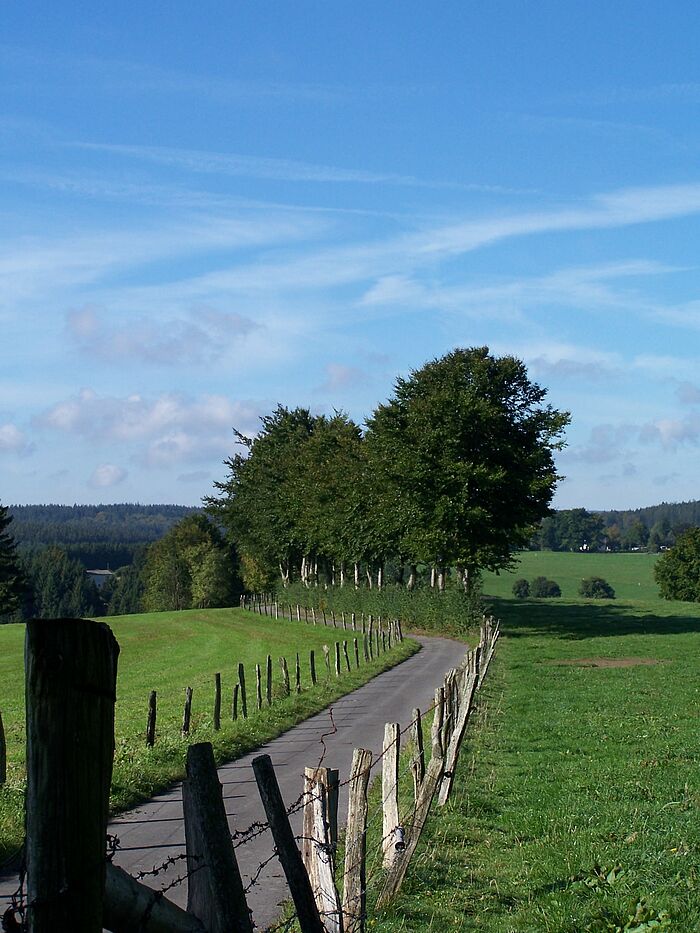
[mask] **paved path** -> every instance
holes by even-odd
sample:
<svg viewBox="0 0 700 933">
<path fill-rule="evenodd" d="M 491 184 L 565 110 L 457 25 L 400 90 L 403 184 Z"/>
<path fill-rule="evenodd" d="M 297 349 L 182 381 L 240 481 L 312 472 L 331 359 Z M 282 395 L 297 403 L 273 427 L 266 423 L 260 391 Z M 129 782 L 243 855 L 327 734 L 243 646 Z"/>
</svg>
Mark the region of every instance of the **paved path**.
<svg viewBox="0 0 700 933">
<path fill-rule="evenodd" d="M 258 820 L 266 821 L 251 767 L 252 759 L 263 752 L 271 755 L 285 803 L 289 806 L 302 793 L 304 767 L 317 765 L 325 746 L 324 766 L 340 769 L 341 783 L 349 776 L 353 749 L 360 746 L 371 750 L 376 757 L 381 753 L 385 721 L 400 722 L 403 728 L 409 724 L 412 710 L 416 705 L 423 710 L 431 706 L 435 688 L 441 684 L 445 673 L 461 661 L 466 649 L 464 643 L 443 638 L 418 636 L 422 648 L 417 654 L 337 701 L 329 708 L 298 725 L 256 751 L 221 767 L 219 771 L 231 831 L 245 829 Z M 184 832 L 182 818 L 182 789 L 178 786 L 112 821 L 109 831 L 119 837 L 120 847 L 114 861 L 133 875 L 184 852 Z M 260 875 L 247 896 L 258 929 L 264 929 L 278 917 L 280 903 L 290 896 L 278 861 L 274 859 Z M 273 843 L 269 830 L 237 848 L 236 852 L 245 886 L 262 862 L 272 854 Z M 165 872 L 142 880 L 157 889 L 164 887 L 184 872 L 184 861 L 178 861 Z M 171 888 L 167 896 L 184 907 L 187 896 L 186 882 Z M 10 879 L 0 879 L 0 916 L 8 893 L 13 887 Z M 348 798 L 341 786 L 339 820 L 344 824 Z M 292 822 L 296 833 L 300 832 L 300 814 L 296 814 Z"/>
</svg>

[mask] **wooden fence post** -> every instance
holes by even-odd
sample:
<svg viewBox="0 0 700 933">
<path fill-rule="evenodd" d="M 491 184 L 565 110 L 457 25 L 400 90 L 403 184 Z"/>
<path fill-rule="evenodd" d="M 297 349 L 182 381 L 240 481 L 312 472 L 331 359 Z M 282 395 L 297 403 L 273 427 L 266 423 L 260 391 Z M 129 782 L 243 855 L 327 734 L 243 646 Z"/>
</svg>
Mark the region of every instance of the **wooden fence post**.
<svg viewBox="0 0 700 933">
<path fill-rule="evenodd" d="M 114 710 L 119 647 L 108 625 L 87 620 L 53 619 L 27 621 L 25 641 L 26 691 L 26 858 L 28 930 L 32 933 L 101 933 L 105 876 L 105 843 L 114 747 Z"/>
<path fill-rule="evenodd" d="M 394 863 L 397 853 L 403 846 L 403 831 L 400 826 L 398 796 L 400 727 L 399 723 L 385 723 L 382 766 L 382 794 L 383 816 L 382 847 L 384 866 L 388 868 Z"/>
<path fill-rule="evenodd" d="M 325 933 L 323 925 L 319 916 L 310 882 L 297 847 L 270 757 L 265 755 L 254 758 L 252 765 L 259 791 L 277 850 L 293 899 L 302 933 Z"/>
<path fill-rule="evenodd" d="M 3 785 L 7 779 L 7 762 L 6 743 L 1 711 L 0 714 L 0 785 Z"/>
<path fill-rule="evenodd" d="M 469 680 L 467 687 L 461 699 L 460 710 L 445 752 L 445 764 L 438 795 L 438 803 L 441 807 L 448 801 L 454 778 L 454 772 L 459 754 L 463 737 L 470 714 L 472 701 L 477 685 L 477 678 L 473 675 Z"/>
<path fill-rule="evenodd" d="M 359 668 L 360 664 L 359 649 L 357 636 L 353 638 L 354 655 L 356 668 Z"/>
<path fill-rule="evenodd" d="M 315 653 L 313 649 L 309 653 L 310 673 L 312 685 L 316 686 L 317 680 L 315 665 Z"/>
<path fill-rule="evenodd" d="M 285 657 L 281 657 L 279 661 L 282 673 L 283 681 L 283 685 L 284 695 L 288 697 L 290 694 L 290 680 L 287 662 Z"/>
<path fill-rule="evenodd" d="M 340 644 L 336 640 L 334 647 L 335 665 L 335 673 L 336 677 L 339 677 L 341 672 L 341 667 Z"/>
<path fill-rule="evenodd" d="M 351 670 L 351 666 L 348 651 L 347 641 L 343 640 L 343 653 L 347 671 L 349 673 Z"/>
<path fill-rule="evenodd" d="M 198 919 L 170 901 L 159 892 L 139 882 L 122 869 L 107 861 L 104 903 L 104 927 L 114 933 L 132 933 L 139 931 L 146 933 L 208 933 Z"/>
<path fill-rule="evenodd" d="M 233 688 L 232 703 L 232 720 L 237 722 L 238 716 L 239 695 L 240 689 L 240 684 L 236 683 Z"/>
<path fill-rule="evenodd" d="M 301 683 L 301 671 L 299 654 L 297 651 L 296 655 L 295 676 L 295 693 L 300 694 L 302 690 Z"/>
<path fill-rule="evenodd" d="M 257 709 L 259 712 L 262 708 L 263 703 L 262 696 L 262 682 L 260 665 L 256 663 L 255 667 L 256 675 L 256 697 Z"/>
<path fill-rule="evenodd" d="M 154 746 L 156 734 L 157 708 L 157 694 L 155 690 L 150 692 L 146 736 L 146 744 L 150 747 Z"/>
<path fill-rule="evenodd" d="M 187 910 L 201 921 L 208 933 L 252 933 L 253 927 L 233 846 L 211 744 L 200 743 L 188 747 L 186 767 L 187 778 L 183 783 L 183 809 L 187 856 L 188 884 L 188 897 Z"/>
<path fill-rule="evenodd" d="M 215 731 L 219 731 L 221 727 L 221 675 L 218 671 L 215 675 L 215 691 L 213 717 L 213 727 Z"/>
<path fill-rule="evenodd" d="M 302 856 L 320 915 L 329 933 L 341 933 L 341 916 L 340 901 L 335 884 L 334 875 L 338 830 L 337 818 L 339 773 L 336 769 L 318 768 L 306 768 L 304 782 L 305 793 L 302 828 Z"/>
<path fill-rule="evenodd" d="M 323 649 L 324 659 L 327 671 L 328 678 L 331 674 L 330 659 L 330 650 L 328 645 L 322 645 Z"/>
<path fill-rule="evenodd" d="M 367 793 L 372 757 L 371 751 L 360 749 L 354 749 L 349 785 L 348 815 L 346 827 L 342 909 L 344 922 L 344 933 L 364 933 L 366 906 L 366 851 Z"/>
<path fill-rule="evenodd" d="M 181 733 L 184 736 L 188 735 L 190 730 L 191 712 L 193 690 L 192 687 L 187 687 L 184 707 Z"/>
<path fill-rule="evenodd" d="M 243 663 L 242 662 L 238 664 L 238 678 L 240 687 L 241 707 L 242 715 L 245 720 L 247 717 L 247 698 L 246 693 L 245 672 Z"/>
<path fill-rule="evenodd" d="M 268 653 L 266 661 L 266 701 L 269 708 L 272 704 L 272 682 L 273 678 L 272 669 L 272 658 Z"/>
<path fill-rule="evenodd" d="M 411 767 L 414 783 L 414 800 L 418 800 L 419 793 L 425 774 L 425 759 L 423 737 L 421 714 L 419 708 L 414 708 L 412 713 L 411 734 L 413 749 Z"/>
</svg>

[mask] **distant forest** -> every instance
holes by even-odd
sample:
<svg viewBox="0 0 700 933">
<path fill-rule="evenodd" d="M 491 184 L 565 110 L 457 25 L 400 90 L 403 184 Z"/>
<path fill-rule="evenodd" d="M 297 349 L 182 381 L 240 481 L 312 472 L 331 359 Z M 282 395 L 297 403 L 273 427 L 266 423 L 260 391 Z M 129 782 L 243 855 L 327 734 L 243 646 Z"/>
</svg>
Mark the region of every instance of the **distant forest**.
<svg viewBox="0 0 700 933">
<path fill-rule="evenodd" d="M 184 517 L 200 510 L 190 507 L 174 505 L 144 505 L 134 504 L 62 506 L 64 505 L 38 505 L 8 506 L 13 519 L 11 531 L 20 551 L 26 553 L 50 546 L 57 546 L 64 550 L 69 558 L 80 561 L 86 569 L 116 569 L 132 563 L 136 553 L 145 546 L 162 538 L 169 529 Z"/>
</svg>

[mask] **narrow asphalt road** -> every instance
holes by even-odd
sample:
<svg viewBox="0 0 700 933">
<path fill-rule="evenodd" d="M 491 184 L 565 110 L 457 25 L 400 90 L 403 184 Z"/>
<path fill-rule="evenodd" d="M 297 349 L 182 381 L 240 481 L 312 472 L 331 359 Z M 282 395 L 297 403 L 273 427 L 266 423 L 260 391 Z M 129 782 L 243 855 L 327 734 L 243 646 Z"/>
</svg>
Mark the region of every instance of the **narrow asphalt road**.
<svg viewBox="0 0 700 933">
<path fill-rule="evenodd" d="M 445 638 L 417 636 L 422 648 L 418 653 L 257 750 L 218 769 L 232 834 L 266 819 L 250 764 L 255 756 L 265 753 L 272 759 L 285 803 L 289 806 L 302 794 L 304 768 L 316 766 L 323 755 L 324 766 L 340 769 L 341 784 L 349 775 L 354 747 L 370 749 L 375 757 L 381 754 L 385 722 L 399 722 L 403 728 L 409 724 L 413 707 L 424 710 L 431 706 L 435 688 L 441 684 L 445 673 L 461 661 L 467 648 L 464 643 Z M 120 838 L 114 861 L 134 876 L 184 852 L 184 830 L 182 818 L 182 787 L 178 786 L 110 822 L 109 832 Z M 247 896 L 257 929 L 264 929 L 279 917 L 279 904 L 290 897 L 278 859 L 274 859 L 257 875 L 258 869 L 273 853 L 273 842 L 268 829 L 235 849 L 245 886 L 258 875 Z M 143 877 L 143 882 L 157 889 L 164 888 L 185 872 L 184 860 L 176 860 L 166 871 Z M 184 907 L 187 899 L 186 880 L 168 890 L 167 897 Z M 16 881 L 0 878 L 0 914 Z M 339 822 L 344 825 L 347 807 L 346 788 L 340 787 Z M 292 816 L 292 824 L 296 834 L 301 832 L 301 813 Z"/>
</svg>

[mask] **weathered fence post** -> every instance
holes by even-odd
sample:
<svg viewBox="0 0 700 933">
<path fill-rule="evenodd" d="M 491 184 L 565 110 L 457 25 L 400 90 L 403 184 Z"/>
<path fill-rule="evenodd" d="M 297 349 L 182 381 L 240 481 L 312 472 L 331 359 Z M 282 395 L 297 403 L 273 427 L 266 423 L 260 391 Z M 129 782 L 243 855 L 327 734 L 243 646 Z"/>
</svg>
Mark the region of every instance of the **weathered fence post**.
<svg viewBox="0 0 700 933">
<path fill-rule="evenodd" d="M 257 709 L 259 712 L 262 708 L 263 703 L 262 696 L 262 682 L 260 665 L 256 663 L 255 667 L 256 675 L 256 697 Z"/>
<path fill-rule="evenodd" d="M 341 672 L 341 665 L 340 644 L 336 641 L 334 646 L 335 666 L 335 673 L 336 677 L 339 677 Z"/>
<path fill-rule="evenodd" d="M 221 675 L 218 671 L 215 675 L 215 691 L 213 715 L 213 727 L 215 731 L 219 731 L 221 727 Z"/>
<path fill-rule="evenodd" d="M 313 649 L 309 653 L 310 673 L 312 685 L 316 686 L 317 680 L 315 665 L 315 653 Z"/>
<path fill-rule="evenodd" d="M 423 737 L 421 714 L 419 708 L 414 708 L 412 713 L 411 736 L 413 746 L 411 768 L 413 774 L 414 788 L 414 800 L 418 800 L 419 793 L 425 774 L 425 761 Z"/>
<path fill-rule="evenodd" d="M 106 866 L 106 877 L 104 903 L 104 927 L 113 933 L 133 933 L 140 930 L 144 933 L 208 933 L 198 919 L 170 901 L 159 892 L 139 882 L 122 869 L 108 862 Z"/>
<path fill-rule="evenodd" d="M 149 699 L 148 717 L 147 721 L 146 738 L 146 745 L 152 748 L 155 742 L 157 714 L 157 693 L 154 689 L 150 694 Z"/>
<path fill-rule="evenodd" d="M 297 651 L 296 655 L 295 678 L 295 693 L 300 694 L 302 690 L 301 683 L 301 671 L 299 654 Z"/>
<path fill-rule="evenodd" d="M 272 681 L 273 677 L 272 670 L 272 658 L 268 653 L 266 661 L 266 701 L 269 708 L 272 704 Z"/>
<path fill-rule="evenodd" d="M 0 785 L 4 784 L 7 779 L 7 763 L 6 743 L 1 711 L 0 714 Z"/>
<path fill-rule="evenodd" d="M 187 778 L 183 783 L 183 808 L 187 854 L 188 888 L 187 910 L 201 921 L 208 933 L 252 933 L 253 927 L 233 846 L 211 744 L 201 743 L 188 747 L 186 768 Z"/>
<path fill-rule="evenodd" d="M 27 621 L 25 643 L 26 689 L 26 832 L 27 912 L 29 933 L 101 933 L 105 876 L 105 843 L 114 747 L 114 710 L 119 647 L 108 625 L 85 620 L 55 619 Z"/>
<path fill-rule="evenodd" d="M 240 684 L 236 683 L 233 688 L 232 703 L 232 720 L 237 722 L 238 716 L 238 708 L 239 700 Z"/>
<path fill-rule="evenodd" d="M 338 770 L 323 768 L 306 768 L 304 784 L 305 793 L 302 829 L 302 856 L 320 915 L 329 933 L 340 933 L 342 927 L 340 901 L 334 880 L 335 856 L 337 845 L 337 817 L 339 774 Z"/>
<path fill-rule="evenodd" d="M 386 723 L 383 746 L 382 777 L 383 828 L 382 837 L 383 865 L 388 868 L 393 864 L 399 851 L 404 847 L 403 830 L 400 826 L 398 796 L 400 727 L 399 723 Z"/>
<path fill-rule="evenodd" d="M 319 916 L 310 882 L 297 847 L 270 757 L 263 754 L 253 760 L 252 765 L 259 791 L 277 850 L 292 896 L 302 933 L 325 933 L 323 925 Z"/>
<path fill-rule="evenodd" d="M 243 663 L 241 662 L 238 666 L 238 678 L 240 687 L 241 707 L 242 715 L 244 719 L 247 718 L 247 702 L 245 678 L 245 672 Z"/>
<path fill-rule="evenodd" d="M 330 651 L 329 646 L 324 644 L 322 647 L 323 649 L 324 659 L 327 671 L 328 678 L 331 674 L 330 659 Z"/>
<path fill-rule="evenodd" d="M 184 707 L 181 733 L 184 736 L 188 735 L 190 730 L 191 712 L 193 690 L 192 687 L 187 687 Z"/>
<path fill-rule="evenodd" d="M 282 673 L 283 681 L 283 685 L 284 695 L 288 697 L 290 694 L 290 679 L 288 667 L 286 659 L 287 658 L 281 657 L 279 661 Z"/>
<path fill-rule="evenodd" d="M 371 751 L 355 748 L 349 782 L 348 816 L 346 825 L 342 907 L 344 924 L 344 933 L 364 933 L 366 906 L 366 851 L 367 793 L 372 757 Z"/>
<path fill-rule="evenodd" d="M 356 668 L 359 668 L 360 664 L 359 651 L 358 640 L 356 636 L 353 639 L 354 655 Z"/>
<path fill-rule="evenodd" d="M 348 651 L 347 641 L 343 640 L 343 652 L 344 658 L 346 665 L 348 674 L 351 670 L 351 666 Z"/>
</svg>

